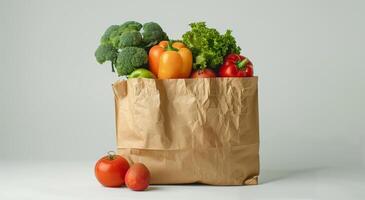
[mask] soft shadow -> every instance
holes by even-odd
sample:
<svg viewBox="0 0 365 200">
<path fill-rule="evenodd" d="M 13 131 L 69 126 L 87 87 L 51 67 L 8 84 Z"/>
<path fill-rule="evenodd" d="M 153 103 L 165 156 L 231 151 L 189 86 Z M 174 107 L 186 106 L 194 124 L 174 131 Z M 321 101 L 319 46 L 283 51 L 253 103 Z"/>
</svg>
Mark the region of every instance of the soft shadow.
<svg viewBox="0 0 365 200">
<path fill-rule="evenodd" d="M 158 187 L 158 185 L 149 185 L 149 187 L 147 188 L 148 189 L 144 191 L 154 191 L 163 190 L 163 187 Z"/>
<path fill-rule="evenodd" d="M 263 169 L 260 171 L 259 180 L 259 184 L 257 185 L 267 184 L 280 181 L 287 179 L 291 179 L 300 177 L 301 176 L 312 177 L 314 172 L 314 174 L 319 172 L 320 171 L 326 169 L 323 167 L 319 168 L 315 168 L 293 169 L 285 169 L 275 170 L 267 169 L 269 170 Z M 188 183 L 186 184 L 166 184 L 150 185 L 148 189 L 148 191 L 152 190 L 151 191 L 164 189 L 163 187 L 175 186 L 190 186 L 194 187 L 209 186 L 218 186 L 216 185 L 210 185 L 199 183 Z M 218 187 L 239 187 L 243 185 L 241 185 L 221 185 Z M 249 187 L 253 187 L 256 185 L 251 185 L 253 186 L 246 186 Z M 160 186 L 164 186 L 162 187 L 158 187 Z"/>
<path fill-rule="evenodd" d="M 314 173 L 323 169 L 324 168 L 309 168 L 307 169 L 297 169 L 269 170 L 261 170 L 261 172 L 259 178 L 259 184 L 264 184 L 278 181 L 295 177 L 300 176 L 307 174 Z"/>
</svg>

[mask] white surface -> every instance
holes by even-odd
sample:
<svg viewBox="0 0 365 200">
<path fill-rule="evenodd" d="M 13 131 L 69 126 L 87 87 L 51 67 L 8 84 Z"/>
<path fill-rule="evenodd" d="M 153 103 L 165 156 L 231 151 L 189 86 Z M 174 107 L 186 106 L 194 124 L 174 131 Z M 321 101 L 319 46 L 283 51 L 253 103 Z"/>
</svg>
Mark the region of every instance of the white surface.
<svg viewBox="0 0 365 200">
<path fill-rule="evenodd" d="M 134 192 L 126 188 L 106 188 L 101 186 L 94 177 L 93 172 L 94 163 L 90 162 L 2 162 L 0 165 L 0 199 L 3 200 L 33 200 L 59 200 L 79 199 L 92 200 L 96 199 L 111 200 L 129 200 L 146 199 L 150 200 L 179 199 L 185 200 L 196 199 L 200 200 L 205 199 L 213 200 L 224 199 L 278 199 L 282 200 L 289 199 L 326 199 L 330 200 L 341 199 L 359 199 L 357 200 L 365 199 L 365 169 L 356 168 L 326 168 L 295 170 L 263 171 L 260 178 L 260 185 L 254 186 L 217 186 L 195 185 L 174 185 L 166 186 L 156 185 L 150 186 L 149 190 L 144 192 Z"/>
</svg>

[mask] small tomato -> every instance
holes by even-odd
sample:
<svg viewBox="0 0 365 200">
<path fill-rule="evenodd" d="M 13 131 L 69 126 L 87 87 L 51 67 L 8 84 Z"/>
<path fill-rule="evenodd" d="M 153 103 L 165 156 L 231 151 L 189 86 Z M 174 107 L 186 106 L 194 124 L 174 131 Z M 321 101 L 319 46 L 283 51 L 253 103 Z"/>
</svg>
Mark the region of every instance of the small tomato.
<svg viewBox="0 0 365 200">
<path fill-rule="evenodd" d="M 216 76 L 213 70 L 209 69 L 205 68 L 207 69 L 202 69 L 194 71 L 192 75 L 191 74 L 191 78 L 209 78 L 216 77 Z"/>
<path fill-rule="evenodd" d="M 135 163 L 135 164 L 131 166 L 127 173 L 125 177 L 125 182 L 128 188 L 129 188 L 135 191 L 142 191 L 148 188 L 150 179 L 150 173 L 148 169 L 144 164 L 140 163 Z"/>
</svg>

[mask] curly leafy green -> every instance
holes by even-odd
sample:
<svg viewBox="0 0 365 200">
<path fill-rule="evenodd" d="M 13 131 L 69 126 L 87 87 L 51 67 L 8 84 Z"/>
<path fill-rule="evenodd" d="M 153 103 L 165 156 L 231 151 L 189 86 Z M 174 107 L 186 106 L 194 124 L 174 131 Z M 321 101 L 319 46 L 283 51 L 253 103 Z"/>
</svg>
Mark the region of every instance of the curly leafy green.
<svg viewBox="0 0 365 200">
<path fill-rule="evenodd" d="M 231 53 L 239 53 L 241 49 L 236 43 L 235 38 L 231 35 L 232 30 L 227 30 L 222 36 L 215 28 L 208 28 L 204 22 L 190 23 L 191 30 L 185 33 L 182 37 L 185 44 L 191 49 L 194 59 L 193 67 L 196 69 L 203 69 L 207 67 L 215 69 L 221 64 L 223 63 L 224 56 Z"/>
</svg>

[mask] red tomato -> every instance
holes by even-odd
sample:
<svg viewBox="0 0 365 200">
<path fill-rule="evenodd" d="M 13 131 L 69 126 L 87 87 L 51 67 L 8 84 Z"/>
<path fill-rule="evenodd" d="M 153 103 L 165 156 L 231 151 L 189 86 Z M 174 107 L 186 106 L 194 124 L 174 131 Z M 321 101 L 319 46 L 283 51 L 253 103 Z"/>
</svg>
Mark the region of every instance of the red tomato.
<svg viewBox="0 0 365 200">
<path fill-rule="evenodd" d="M 128 169 L 129 169 L 129 165 L 128 161 L 121 156 L 117 155 L 116 156 L 114 151 L 109 151 L 107 156 L 105 156 L 98 160 L 95 166 L 95 175 L 98 181 L 103 185 L 107 187 L 120 187 L 125 184 L 124 183 L 125 175 Z"/>
<path fill-rule="evenodd" d="M 144 164 L 140 163 L 135 163 L 137 164 L 132 165 L 128 171 L 125 177 L 125 182 L 128 188 L 129 188 L 136 191 L 142 191 L 148 188 L 150 179 L 150 173 L 148 169 Z"/>
<path fill-rule="evenodd" d="M 209 69 L 205 68 L 207 69 L 199 70 L 194 71 L 192 75 L 191 74 L 191 78 L 209 78 L 216 77 L 216 76 L 213 70 Z"/>
</svg>

